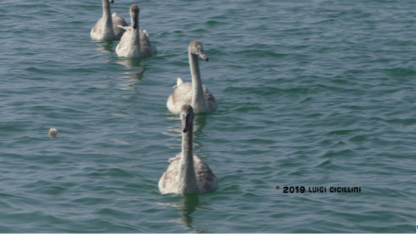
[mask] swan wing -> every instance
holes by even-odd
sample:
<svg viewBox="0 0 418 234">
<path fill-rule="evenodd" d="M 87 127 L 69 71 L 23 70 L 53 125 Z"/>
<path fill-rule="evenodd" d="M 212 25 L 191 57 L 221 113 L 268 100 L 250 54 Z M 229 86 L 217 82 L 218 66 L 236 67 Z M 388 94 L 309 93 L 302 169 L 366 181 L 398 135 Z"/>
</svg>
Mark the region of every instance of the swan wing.
<svg viewBox="0 0 418 234">
<path fill-rule="evenodd" d="M 206 87 L 207 86 L 203 85 L 203 89 L 204 93 L 207 106 L 210 110 L 211 111 L 217 109 L 217 103 L 214 97 L 211 93 Z"/>
<path fill-rule="evenodd" d="M 181 78 L 177 78 L 177 85 L 179 85 L 183 83 L 183 80 Z"/>
<path fill-rule="evenodd" d="M 201 160 L 198 156 L 194 156 L 194 163 L 196 178 L 196 180 L 200 193 L 205 193 L 214 192 L 216 189 L 218 184 L 218 180 L 216 176 L 213 173 L 209 166 Z"/>
<path fill-rule="evenodd" d="M 117 39 L 118 40 L 120 40 L 122 36 L 126 30 L 124 30 L 120 27 L 118 26 L 128 26 L 127 22 L 126 21 L 123 17 L 120 16 L 119 17 L 115 11 L 112 15 L 112 19 L 114 32 Z"/>
<path fill-rule="evenodd" d="M 103 33 L 102 34 L 103 28 L 103 18 L 101 18 L 101 20 L 100 18 L 92 29 L 91 32 L 91 38 L 95 40 L 100 40 Z"/>
<path fill-rule="evenodd" d="M 177 193 L 178 189 L 178 182 L 177 178 L 179 171 L 179 166 L 180 158 L 172 158 L 170 163 L 167 169 L 162 176 L 159 182 L 159 189 L 162 194 L 171 193 Z"/>
<path fill-rule="evenodd" d="M 149 38 L 149 34 L 148 33 L 146 30 L 140 30 L 140 35 L 141 51 L 149 56 L 151 56 L 156 55 L 157 51 L 155 45 L 153 45 Z"/>
<path fill-rule="evenodd" d="M 115 50 L 117 55 L 120 56 L 126 56 L 129 51 L 127 50 L 129 49 L 128 47 L 130 40 L 130 35 L 132 32 L 132 30 L 127 30 L 122 36 L 122 37 L 119 42 Z"/>
<path fill-rule="evenodd" d="M 181 107 L 185 104 L 189 104 L 190 106 L 192 99 L 192 84 L 188 82 L 182 82 L 176 86 L 173 92 L 169 97 L 167 102 L 167 106 L 170 111 L 171 112 L 176 114 L 181 112 Z"/>
<path fill-rule="evenodd" d="M 132 27 L 128 26 L 126 26 L 118 25 L 118 28 L 124 31 L 124 32 L 132 30 Z"/>
</svg>

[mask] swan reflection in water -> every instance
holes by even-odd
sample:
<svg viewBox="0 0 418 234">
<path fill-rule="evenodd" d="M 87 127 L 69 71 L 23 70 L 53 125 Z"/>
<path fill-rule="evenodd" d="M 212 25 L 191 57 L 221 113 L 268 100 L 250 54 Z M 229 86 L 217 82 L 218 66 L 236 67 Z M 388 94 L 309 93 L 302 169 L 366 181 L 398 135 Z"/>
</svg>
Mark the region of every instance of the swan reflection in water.
<svg viewBox="0 0 418 234">
<path fill-rule="evenodd" d="M 123 77 L 127 77 L 132 78 L 134 79 L 141 80 L 143 79 L 143 74 L 144 74 L 146 70 L 146 66 L 144 65 L 142 60 L 138 59 L 120 59 L 117 63 L 124 66 L 130 70 L 127 71 L 123 73 L 123 74 L 127 75 Z"/>
<path fill-rule="evenodd" d="M 114 45 L 112 41 L 105 41 L 103 42 L 97 43 L 98 46 L 97 46 L 95 50 L 101 53 L 114 53 Z"/>
<path fill-rule="evenodd" d="M 181 197 L 179 202 L 175 202 L 159 203 L 157 204 L 164 205 L 165 205 L 177 208 L 181 217 L 177 220 L 173 220 L 174 222 L 181 223 L 184 227 L 189 228 L 193 228 L 193 217 L 191 217 L 191 214 L 195 212 L 197 207 L 198 208 L 202 208 L 205 204 L 206 206 L 208 204 L 199 201 L 199 197 L 196 195 L 191 195 L 187 196 L 183 196 Z"/>
</svg>

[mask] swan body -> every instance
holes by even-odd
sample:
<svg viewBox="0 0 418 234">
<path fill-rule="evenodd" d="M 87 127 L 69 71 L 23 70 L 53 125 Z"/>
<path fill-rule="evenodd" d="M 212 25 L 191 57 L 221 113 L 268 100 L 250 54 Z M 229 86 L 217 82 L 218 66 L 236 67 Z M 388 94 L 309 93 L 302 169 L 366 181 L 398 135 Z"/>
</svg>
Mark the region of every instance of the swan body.
<svg viewBox="0 0 418 234">
<path fill-rule="evenodd" d="M 128 26 L 128 25 L 125 19 L 117 14 L 115 11 L 112 15 L 112 20 L 114 32 L 117 39 L 118 40 L 120 40 L 125 31 L 121 28 L 118 26 Z"/>
<path fill-rule="evenodd" d="M 119 28 L 125 31 L 116 49 L 116 53 L 119 57 L 134 58 L 141 58 L 156 55 L 157 51 L 156 47 L 150 42 L 148 32 L 139 28 L 139 9 L 137 5 L 133 4 L 130 9 L 131 20 L 132 26 L 126 26 L 120 25 Z"/>
<path fill-rule="evenodd" d="M 124 32 L 124 31 L 119 28 L 118 25 L 126 26 L 128 25 L 123 17 L 118 16 L 116 12 L 111 15 L 110 7 L 110 3 L 113 3 L 113 0 L 106 0 L 102 0 L 103 4 L 103 15 L 92 29 L 90 34 L 93 40 L 104 41 L 120 40 Z"/>
<path fill-rule="evenodd" d="M 170 112 L 177 114 L 181 112 L 181 109 L 184 104 L 187 104 L 192 106 L 195 113 L 209 112 L 217 109 L 217 105 L 216 101 L 214 97 L 206 87 L 202 84 L 199 70 L 198 55 L 207 62 L 209 60 L 204 52 L 202 43 L 198 41 L 192 41 L 189 46 L 188 52 L 189 58 L 190 67 L 192 79 L 192 83 L 185 82 L 180 78 L 177 79 L 177 85 L 173 86 L 174 90 L 167 100 L 167 107 Z"/>
<path fill-rule="evenodd" d="M 140 29 L 140 37 L 141 51 L 144 53 L 148 56 L 153 56 L 157 54 L 157 50 L 155 45 L 151 43 L 148 32 L 145 29 L 143 30 Z"/>
<path fill-rule="evenodd" d="M 159 189 L 162 194 L 172 193 L 182 195 L 203 194 L 213 192 L 216 190 L 218 184 L 218 180 L 207 164 L 202 161 L 199 157 L 195 155 L 193 156 L 192 146 L 193 142 L 192 135 L 193 137 L 193 117 L 194 119 L 193 108 L 189 105 L 185 105 L 181 108 L 182 130 L 182 152 L 175 157 L 169 160 L 170 164 L 162 176 L 159 182 Z"/>
</svg>

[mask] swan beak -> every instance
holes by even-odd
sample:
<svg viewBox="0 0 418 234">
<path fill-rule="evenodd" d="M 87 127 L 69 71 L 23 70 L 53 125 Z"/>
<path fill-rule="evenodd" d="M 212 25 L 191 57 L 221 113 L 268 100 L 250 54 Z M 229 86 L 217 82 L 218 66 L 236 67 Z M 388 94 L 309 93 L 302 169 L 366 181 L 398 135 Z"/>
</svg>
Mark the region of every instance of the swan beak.
<svg viewBox="0 0 418 234">
<path fill-rule="evenodd" d="M 187 123 L 188 121 L 188 116 L 184 116 L 184 114 L 181 119 L 182 119 L 182 132 L 185 133 L 188 131 Z"/>
<path fill-rule="evenodd" d="M 186 119 L 182 119 L 182 132 L 185 133 L 188 131 L 186 121 Z"/>
<path fill-rule="evenodd" d="M 133 29 L 136 29 L 138 27 L 137 22 L 137 15 L 136 15 L 132 18 L 134 18 L 133 23 L 133 27 L 132 25 Z"/>
<path fill-rule="evenodd" d="M 199 52 L 200 57 L 206 61 L 210 61 L 209 60 L 206 55 L 201 49 Z"/>
</svg>

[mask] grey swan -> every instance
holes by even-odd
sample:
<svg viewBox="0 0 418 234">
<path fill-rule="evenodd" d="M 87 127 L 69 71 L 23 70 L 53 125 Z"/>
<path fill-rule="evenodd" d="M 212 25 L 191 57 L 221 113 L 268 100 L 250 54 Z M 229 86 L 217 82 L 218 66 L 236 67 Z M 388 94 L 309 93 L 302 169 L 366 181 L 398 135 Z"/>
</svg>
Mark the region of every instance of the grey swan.
<svg viewBox="0 0 418 234">
<path fill-rule="evenodd" d="M 181 107 L 185 104 L 191 105 L 193 108 L 195 113 L 209 112 L 217 109 L 217 105 L 216 101 L 214 97 L 202 82 L 199 68 L 198 55 L 207 62 L 209 60 L 204 51 L 202 43 L 198 41 L 192 41 L 188 48 L 188 54 L 191 73 L 192 79 L 192 83 L 185 82 L 180 78 L 177 79 L 177 85 L 173 86 L 174 90 L 167 100 L 167 107 L 171 113 L 177 114 L 181 112 Z"/>
<path fill-rule="evenodd" d="M 119 27 L 126 31 L 123 35 L 119 43 L 116 48 L 116 53 L 119 57 L 134 58 L 142 58 L 150 56 L 156 55 L 157 51 L 156 47 L 150 42 L 148 32 L 139 28 L 139 11 L 140 13 L 139 7 L 134 3 L 130 8 L 131 23 L 132 25 L 131 27 L 127 26 L 121 26 Z"/>
<path fill-rule="evenodd" d="M 98 21 L 91 31 L 91 38 L 94 40 L 103 41 L 107 41 L 120 40 L 125 31 L 118 26 L 128 26 L 128 25 L 123 17 L 118 16 L 116 12 L 111 15 L 110 4 L 114 2 L 114 0 L 102 0 L 103 4 L 103 14 L 102 18 L 98 20 Z"/>
<path fill-rule="evenodd" d="M 181 109 L 181 113 L 180 115 L 182 123 L 182 152 L 174 158 L 169 159 L 170 163 L 166 171 L 162 176 L 159 182 L 159 189 L 162 194 L 172 193 L 180 195 L 189 195 L 209 193 L 214 192 L 217 187 L 219 181 L 207 164 L 202 161 L 198 156 L 193 155 L 193 121 L 194 117 L 193 108 L 189 105 L 184 105 Z"/>
</svg>

